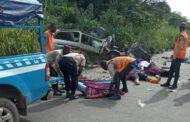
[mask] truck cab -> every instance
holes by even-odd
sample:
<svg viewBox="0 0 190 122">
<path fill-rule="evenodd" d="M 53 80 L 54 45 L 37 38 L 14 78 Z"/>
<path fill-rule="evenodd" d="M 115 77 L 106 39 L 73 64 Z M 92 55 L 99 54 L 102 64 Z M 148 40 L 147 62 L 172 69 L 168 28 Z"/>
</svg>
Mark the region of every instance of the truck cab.
<svg viewBox="0 0 190 122">
<path fill-rule="evenodd" d="M 40 45 L 40 53 L 32 53 L 19 55 L 9 56 L 0 56 L 0 122 L 19 122 L 19 115 L 27 115 L 27 106 L 35 101 L 40 99 L 46 95 L 48 91 L 48 81 L 50 77 L 49 74 L 49 66 L 46 60 L 46 55 L 43 53 L 45 52 L 44 47 L 42 20 L 43 20 L 42 8 L 42 4 L 35 0 L 25 1 L 27 0 L 0 0 L 0 28 L 5 28 L 28 29 L 34 29 L 38 30 L 39 39 Z M 38 23 L 37 25 L 28 25 L 22 24 L 31 19 L 32 19 L 37 17 Z"/>
</svg>

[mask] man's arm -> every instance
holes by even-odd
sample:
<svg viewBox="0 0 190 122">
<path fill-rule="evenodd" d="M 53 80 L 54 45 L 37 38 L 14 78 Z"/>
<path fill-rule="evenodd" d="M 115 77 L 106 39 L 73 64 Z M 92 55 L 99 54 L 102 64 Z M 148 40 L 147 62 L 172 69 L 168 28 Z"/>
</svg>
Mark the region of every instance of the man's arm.
<svg viewBox="0 0 190 122">
<path fill-rule="evenodd" d="M 45 44 L 48 43 L 49 39 L 48 32 L 44 32 L 44 38 Z"/>
<path fill-rule="evenodd" d="M 78 68 L 78 76 L 80 76 L 82 72 L 84 67 L 85 67 L 86 63 L 86 59 L 85 58 L 81 53 L 80 58 L 81 60 L 79 65 Z"/>
<path fill-rule="evenodd" d="M 182 36 L 179 37 L 180 41 L 180 42 L 178 46 L 178 51 L 177 49 L 176 53 L 173 58 L 176 59 L 177 56 L 178 58 L 178 55 L 184 50 L 182 49 L 185 42 L 184 41 L 184 37 Z"/>
<path fill-rule="evenodd" d="M 109 88 L 109 92 L 111 92 L 114 84 L 114 80 L 115 72 L 115 65 L 110 63 L 108 66 L 108 70 L 111 77 L 111 82 Z"/>
<path fill-rule="evenodd" d="M 58 64 L 55 64 L 55 69 L 58 74 L 58 75 L 62 77 L 63 75 L 60 69 Z"/>
<path fill-rule="evenodd" d="M 115 70 L 115 65 L 111 63 L 108 65 L 108 70 L 111 77 L 111 82 L 113 83 L 114 82 Z"/>
</svg>

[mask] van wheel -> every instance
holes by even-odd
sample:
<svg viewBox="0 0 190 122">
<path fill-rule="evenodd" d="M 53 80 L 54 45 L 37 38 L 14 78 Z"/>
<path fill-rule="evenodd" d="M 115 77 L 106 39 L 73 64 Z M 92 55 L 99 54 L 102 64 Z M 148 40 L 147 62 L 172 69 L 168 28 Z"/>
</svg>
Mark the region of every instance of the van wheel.
<svg viewBox="0 0 190 122">
<path fill-rule="evenodd" d="M 19 122 L 19 114 L 17 109 L 14 103 L 13 102 L 9 100 L 4 98 L 0 98 L 0 122 Z"/>
</svg>

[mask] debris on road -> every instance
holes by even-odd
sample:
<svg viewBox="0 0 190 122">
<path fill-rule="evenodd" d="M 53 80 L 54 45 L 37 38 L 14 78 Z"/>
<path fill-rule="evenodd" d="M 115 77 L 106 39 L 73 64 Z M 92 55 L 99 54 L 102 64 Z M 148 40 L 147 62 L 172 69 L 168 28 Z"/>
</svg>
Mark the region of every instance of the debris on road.
<svg viewBox="0 0 190 122">
<path fill-rule="evenodd" d="M 149 91 L 153 91 L 153 89 L 148 88 L 145 90 Z"/>
<path fill-rule="evenodd" d="M 139 98 L 138 102 L 138 106 L 142 108 L 147 104 L 143 103 Z"/>
</svg>

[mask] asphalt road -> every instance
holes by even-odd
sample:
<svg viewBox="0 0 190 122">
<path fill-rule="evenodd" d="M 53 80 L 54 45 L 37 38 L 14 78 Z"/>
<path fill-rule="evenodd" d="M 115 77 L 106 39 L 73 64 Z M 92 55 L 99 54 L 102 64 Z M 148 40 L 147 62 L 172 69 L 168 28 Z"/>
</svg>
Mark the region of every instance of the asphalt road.
<svg viewBox="0 0 190 122">
<path fill-rule="evenodd" d="M 36 103 L 29 107 L 29 113 L 27 117 L 21 118 L 21 122 L 190 122 L 190 116 L 189 114 L 190 110 L 190 82 L 180 84 L 177 92 L 168 92 L 166 88 L 162 88 L 158 85 L 154 85 L 147 83 L 143 83 L 139 86 L 134 86 L 133 83 L 129 83 L 129 93 L 122 97 L 122 100 L 118 101 L 112 101 L 105 98 L 103 99 L 94 99 L 92 100 L 81 98 L 77 100 L 70 101 L 64 98 L 64 96 L 60 97 L 56 97 L 49 101 L 43 102 L 40 101 Z M 138 106 L 138 100 L 141 100 L 146 105 L 143 107 Z"/>
<path fill-rule="evenodd" d="M 183 64 L 182 67 L 181 76 L 179 80 L 179 86 L 177 92 L 168 92 L 166 88 L 162 88 L 158 83 L 158 85 L 152 84 L 145 82 L 141 82 L 141 86 L 135 86 L 132 82 L 128 82 L 129 93 L 122 97 L 121 101 L 111 101 L 106 98 L 102 99 L 94 99 L 92 100 L 81 98 L 77 100 L 70 101 L 66 99 L 64 99 L 64 95 L 60 97 L 55 97 L 48 101 L 39 101 L 29 107 L 29 112 L 27 117 L 21 117 L 21 122 L 190 122 L 190 81 L 188 80 L 190 77 L 189 72 L 190 64 Z M 140 99 L 146 105 L 143 107 L 141 107 L 137 104 Z M 162 78 L 161 83 L 165 82 L 167 80 L 164 78 Z M 156 57 L 155 60 L 160 57 Z"/>
</svg>

